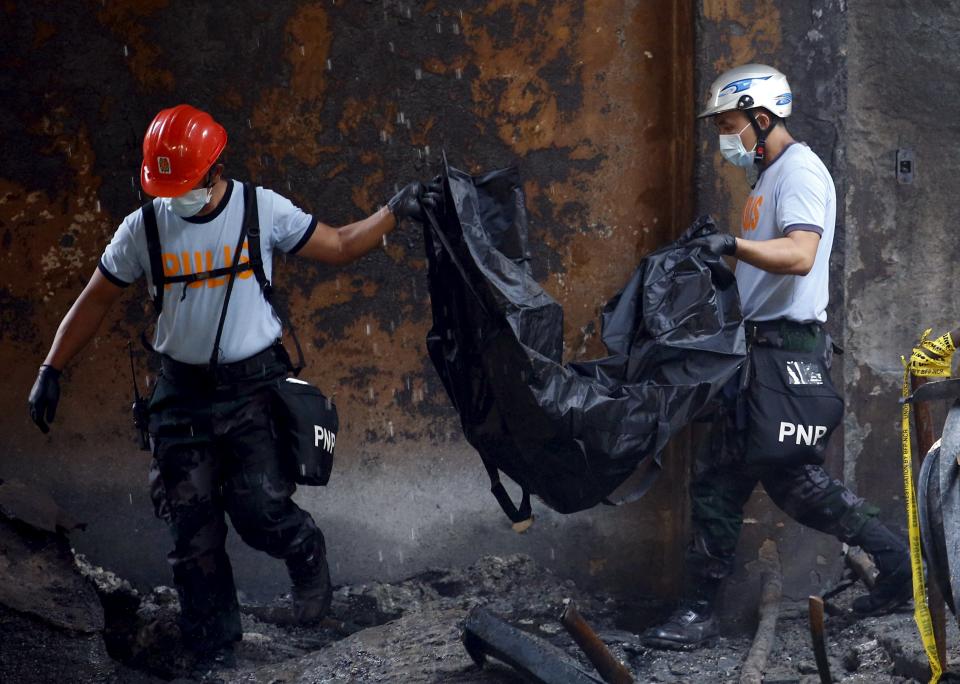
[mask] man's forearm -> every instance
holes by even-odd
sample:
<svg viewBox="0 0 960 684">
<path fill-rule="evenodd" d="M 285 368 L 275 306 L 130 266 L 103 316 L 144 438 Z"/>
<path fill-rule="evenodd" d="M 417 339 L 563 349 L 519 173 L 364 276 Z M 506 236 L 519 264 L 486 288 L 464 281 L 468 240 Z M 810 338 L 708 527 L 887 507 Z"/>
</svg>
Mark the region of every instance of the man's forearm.
<svg viewBox="0 0 960 684">
<path fill-rule="evenodd" d="M 342 227 L 338 229 L 341 251 L 348 262 L 359 258 L 378 246 L 382 240 L 383 236 L 392 231 L 396 225 L 395 215 L 385 207 L 365 219 Z"/>
<path fill-rule="evenodd" d="M 76 301 L 62 321 L 44 363 L 60 370 L 76 356 L 96 334 L 112 303 L 99 300 L 91 296 L 85 290 Z"/>
<path fill-rule="evenodd" d="M 792 239 L 786 237 L 769 240 L 748 240 L 741 238 L 737 238 L 736 258 L 765 271 L 773 273 L 791 275 L 806 275 L 812 267 L 815 256 L 815 250 L 811 256 L 809 251 L 802 248 Z"/>
</svg>

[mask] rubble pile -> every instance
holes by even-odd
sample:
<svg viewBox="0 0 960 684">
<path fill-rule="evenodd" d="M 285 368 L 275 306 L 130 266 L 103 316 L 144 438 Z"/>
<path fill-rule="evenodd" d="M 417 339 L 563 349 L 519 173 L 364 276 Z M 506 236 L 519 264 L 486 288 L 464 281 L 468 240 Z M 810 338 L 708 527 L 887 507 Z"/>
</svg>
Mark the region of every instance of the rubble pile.
<svg viewBox="0 0 960 684">
<path fill-rule="evenodd" d="M 592 667 L 557 621 L 565 599 L 572 599 L 615 656 L 629 667 L 637 682 L 736 682 L 752 636 L 747 634 L 719 638 L 709 647 L 689 652 L 666 652 L 644 648 L 637 633 L 620 627 L 636 624 L 636 616 L 610 596 L 585 592 L 521 555 L 502 557 L 485 557 L 466 569 L 431 570 L 397 583 L 374 583 L 341 587 L 335 592 L 332 612 L 339 623 L 317 628 L 278 625 L 262 619 L 263 614 L 284 606 L 288 598 L 279 598 L 270 606 L 243 605 L 244 640 L 236 646 L 236 667 L 197 673 L 180 647 L 176 627 L 176 595 L 164 586 L 139 599 L 135 629 L 129 633 L 126 663 L 168 680 L 258 684 L 325 682 L 453 682 L 461 684 L 524 682 L 510 667 L 491 659 L 483 670 L 477 668 L 461 644 L 461 627 L 470 609 L 479 606 L 562 649 L 588 672 Z M 827 619 L 827 644 L 834 681 L 844 684 L 895 684 L 926 680 L 926 663 L 910 611 L 858 621 L 845 614 Z M 774 646 L 764 678 L 766 682 L 813 684 L 820 682 L 810 644 L 805 600 L 784 600 Z M 133 589 L 110 574 L 84 564 L 84 573 L 95 580 L 102 597 Z M 654 620 L 668 613 L 670 605 L 647 600 L 642 607 Z M 952 626 L 947 634 L 954 658 L 960 661 L 960 633 Z M 851 591 L 838 597 L 835 605 L 844 610 L 855 595 Z"/>
<path fill-rule="evenodd" d="M 264 684 L 304 684 L 316 682 L 452 682 L 462 684 L 524 682 L 511 667 L 490 657 L 480 669 L 464 648 L 460 634 L 469 612 L 479 608 L 534 637 L 589 674 L 595 670 L 558 621 L 566 600 L 571 600 L 616 658 L 628 667 L 637 682 L 736 682 L 752 639 L 750 634 L 721 637 L 708 647 L 690 652 L 665 652 L 644 648 L 636 631 L 668 614 L 671 605 L 655 599 L 627 602 L 602 594 L 586 592 L 522 555 L 483 557 L 470 567 L 430 570 L 399 582 L 341 586 L 335 591 L 331 617 L 318 627 L 302 627 L 275 618 L 289 613 L 289 597 L 279 597 L 268 605 L 242 604 L 243 640 L 236 645 L 236 663 L 200 667 L 181 645 L 177 623 L 179 608 L 176 592 L 164 586 L 141 592 L 113 573 L 93 565 L 71 549 L 65 533 L 74 526 L 51 503 L 0 482 L 0 679 L 21 684 L 58 681 L 80 684 L 158 684 L 165 681 Z M 843 684 L 889 684 L 927 680 L 927 662 L 910 612 L 856 621 L 847 610 L 855 592 L 851 589 L 834 600 L 835 613 L 826 623 L 826 644 L 833 681 Z M 820 681 L 811 649 L 805 596 L 782 601 L 774 646 L 764 673 L 764 682 L 811 684 Z M 948 650 L 952 663 L 960 663 L 960 635 L 952 619 L 948 625 Z"/>
<path fill-rule="evenodd" d="M 350 604 L 372 605 L 377 616 L 393 617 L 392 621 L 359 631 L 301 659 L 258 668 L 239 669 L 228 682 L 394 681 L 399 682 L 509 682 L 522 681 L 505 666 L 494 664 L 490 670 L 478 670 L 460 642 L 460 628 L 469 610 L 477 605 L 528 631 L 576 650 L 558 622 L 565 598 L 574 599 L 597 628 L 614 628 L 616 605 L 611 599 L 590 595 L 539 566 L 527 556 L 516 555 L 505 557 L 485 557 L 469 568 L 429 571 L 396 584 L 375 583 L 339 589 L 334 596 L 333 613 L 350 619 Z"/>
</svg>

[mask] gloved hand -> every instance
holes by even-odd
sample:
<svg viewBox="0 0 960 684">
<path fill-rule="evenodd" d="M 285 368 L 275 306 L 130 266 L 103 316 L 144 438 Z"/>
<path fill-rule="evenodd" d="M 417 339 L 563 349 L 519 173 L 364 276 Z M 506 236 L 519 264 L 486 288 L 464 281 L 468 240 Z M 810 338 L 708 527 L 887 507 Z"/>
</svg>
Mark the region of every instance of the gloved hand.
<svg viewBox="0 0 960 684">
<path fill-rule="evenodd" d="M 418 181 L 414 181 L 405 186 L 387 202 L 387 207 L 394 215 L 397 223 L 406 218 L 411 218 L 419 222 L 423 223 L 425 220 L 420 200 L 423 193 L 423 185 Z"/>
<path fill-rule="evenodd" d="M 441 176 L 437 176 L 424 187 L 420 198 L 423 207 L 438 216 L 443 214 L 444 210 L 444 203 L 443 182 Z"/>
<path fill-rule="evenodd" d="M 919 346 L 913 349 L 908 364 L 908 368 L 911 374 L 917 377 L 949 377 L 951 372 L 952 358 L 956 348 L 950 332 L 946 333 L 933 340 L 928 338 L 931 330 L 927 329 L 921 338 Z"/>
<path fill-rule="evenodd" d="M 700 247 L 718 255 L 735 255 L 737 248 L 736 238 L 732 235 L 728 233 L 715 233 L 692 239 L 686 243 L 686 246 L 693 247 Z"/>
<path fill-rule="evenodd" d="M 45 364 L 40 367 L 37 378 L 31 390 L 28 401 L 30 417 L 43 433 L 49 433 L 48 423 L 53 421 L 60 395 L 60 389 L 59 380 L 61 371 L 49 365 Z"/>
</svg>

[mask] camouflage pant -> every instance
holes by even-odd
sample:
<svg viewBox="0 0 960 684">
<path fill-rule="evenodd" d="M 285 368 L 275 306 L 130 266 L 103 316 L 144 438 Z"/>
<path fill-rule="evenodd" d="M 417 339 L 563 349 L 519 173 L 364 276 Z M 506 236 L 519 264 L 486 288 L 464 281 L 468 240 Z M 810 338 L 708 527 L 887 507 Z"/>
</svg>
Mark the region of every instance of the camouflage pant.
<svg viewBox="0 0 960 684">
<path fill-rule="evenodd" d="M 856 544 L 857 536 L 869 519 L 876 516 L 879 511 L 849 490 L 843 483 L 827 474 L 820 465 L 804 465 L 791 467 L 732 465 L 703 467 L 702 462 L 691 486 L 693 541 L 688 550 L 687 563 L 693 585 L 702 588 L 705 598 L 716 589 L 717 582 L 732 573 L 736 546 L 743 523 L 743 508 L 759 481 L 776 505 L 801 524 L 832 535 L 847 543 Z"/>
<path fill-rule="evenodd" d="M 711 600 L 721 581 L 733 571 L 735 548 L 743 525 L 743 510 L 758 481 L 781 509 L 801 524 L 832 535 L 847 543 L 856 543 L 857 536 L 869 519 L 876 516 L 879 510 L 859 497 L 817 465 L 778 466 L 746 464 L 744 460 L 745 434 L 738 419 L 736 397 L 739 380 L 735 378 L 725 392 L 725 398 L 715 417 L 710 443 L 695 461 L 691 489 L 693 539 L 687 554 L 688 588 L 694 596 Z M 802 329 L 788 330 L 786 335 L 766 333 L 766 342 L 781 348 L 809 351 L 825 344 L 823 334 L 813 327 L 812 332 Z"/>
<path fill-rule="evenodd" d="M 157 516 L 168 524 L 175 546 L 168 555 L 181 605 L 181 629 L 185 642 L 203 648 L 241 639 L 242 630 L 232 571 L 224 546 L 227 530 L 224 513 L 228 513 L 234 528 L 249 546 L 290 562 L 324 547 L 323 536 L 310 516 L 290 499 L 296 487 L 282 467 L 278 456 L 268 386 L 271 378 L 282 377 L 287 369 L 279 365 L 254 380 L 215 387 L 161 377 L 151 399 L 150 431 L 154 438 L 154 457 L 150 473 L 150 489 Z"/>
</svg>

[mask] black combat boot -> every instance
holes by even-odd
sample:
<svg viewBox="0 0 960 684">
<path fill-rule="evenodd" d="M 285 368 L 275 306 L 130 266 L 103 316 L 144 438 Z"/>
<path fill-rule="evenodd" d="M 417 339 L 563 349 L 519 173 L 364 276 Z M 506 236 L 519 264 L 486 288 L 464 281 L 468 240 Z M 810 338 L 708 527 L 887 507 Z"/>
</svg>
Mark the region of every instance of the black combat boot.
<svg viewBox="0 0 960 684">
<path fill-rule="evenodd" d="M 237 668 L 237 661 L 233 643 L 229 643 L 208 649 L 196 651 L 192 651 L 194 659 L 190 669 L 190 677 L 198 681 L 203 681 L 210 676 L 226 670 Z"/>
<path fill-rule="evenodd" d="M 176 563 L 172 571 L 180 603 L 179 625 L 183 642 L 186 648 L 196 653 L 210 653 L 242 639 L 242 627 L 239 608 L 230 560 L 224 549 L 218 549 L 195 560 Z"/>
<path fill-rule="evenodd" d="M 909 552 L 905 542 L 876 519 L 871 518 L 852 542 L 858 545 L 873 557 L 879 571 L 876 583 L 867 595 L 856 598 L 852 605 L 853 613 L 862 616 L 872 616 L 890 613 L 910 600 L 912 596 L 912 573 Z"/>
<path fill-rule="evenodd" d="M 323 538 L 318 534 L 316 541 L 309 543 L 305 551 L 285 559 L 292 582 L 291 598 L 294 619 L 300 624 L 314 624 L 323 619 L 328 613 L 332 598 L 332 589 Z"/>
<path fill-rule="evenodd" d="M 664 624 L 647 629 L 642 638 L 644 646 L 660 649 L 691 650 L 708 644 L 718 633 L 710 602 L 703 600 L 692 600 L 681 603 Z"/>
</svg>

